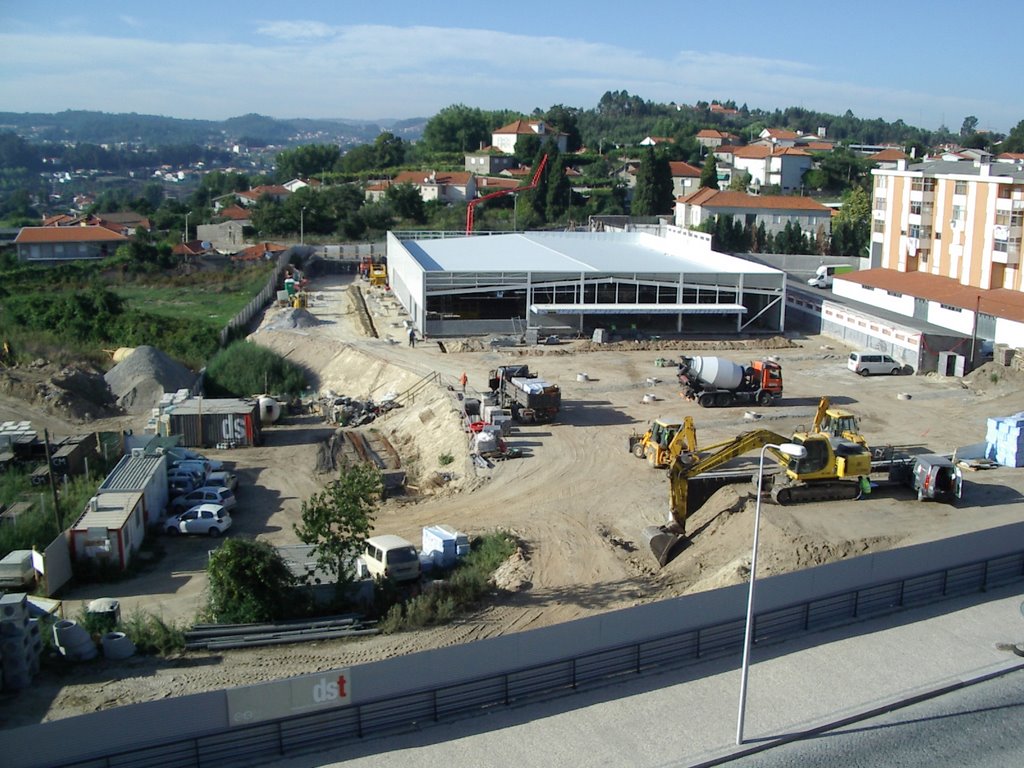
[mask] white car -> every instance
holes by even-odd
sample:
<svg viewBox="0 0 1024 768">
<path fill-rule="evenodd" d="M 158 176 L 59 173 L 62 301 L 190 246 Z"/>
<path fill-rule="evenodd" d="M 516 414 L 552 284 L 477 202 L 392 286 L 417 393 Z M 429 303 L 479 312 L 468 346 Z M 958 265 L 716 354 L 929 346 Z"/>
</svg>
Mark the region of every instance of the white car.
<svg viewBox="0 0 1024 768">
<path fill-rule="evenodd" d="M 232 519 L 222 505 L 210 503 L 203 503 L 195 506 L 183 513 L 168 519 L 165 524 L 165 530 L 169 535 L 186 534 L 206 535 L 216 538 L 231 527 Z"/>
<path fill-rule="evenodd" d="M 233 509 L 236 504 L 236 498 L 233 492 L 225 486 L 211 486 L 207 485 L 194 489 L 175 498 L 168 505 L 171 512 L 176 513 L 182 512 L 200 504 L 209 503 L 220 505 L 227 510 Z"/>
</svg>

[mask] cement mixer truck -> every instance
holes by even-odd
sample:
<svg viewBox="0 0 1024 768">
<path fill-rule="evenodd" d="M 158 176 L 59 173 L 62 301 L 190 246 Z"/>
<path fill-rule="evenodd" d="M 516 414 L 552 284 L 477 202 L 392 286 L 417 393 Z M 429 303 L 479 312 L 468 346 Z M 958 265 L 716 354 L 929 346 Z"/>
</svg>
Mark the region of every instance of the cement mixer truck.
<svg viewBox="0 0 1024 768">
<path fill-rule="evenodd" d="M 736 405 L 757 404 L 761 406 L 771 405 L 782 396 L 783 386 L 782 368 L 778 363 L 770 360 L 751 361 L 748 366 L 743 366 L 726 359 L 714 356 L 702 356 L 688 357 L 682 356 L 678 371 L 678 379 L 683 388 L 681 393 L 683 397 L 695 401 L 702 407 L 722 407 Z"/>
</svg>

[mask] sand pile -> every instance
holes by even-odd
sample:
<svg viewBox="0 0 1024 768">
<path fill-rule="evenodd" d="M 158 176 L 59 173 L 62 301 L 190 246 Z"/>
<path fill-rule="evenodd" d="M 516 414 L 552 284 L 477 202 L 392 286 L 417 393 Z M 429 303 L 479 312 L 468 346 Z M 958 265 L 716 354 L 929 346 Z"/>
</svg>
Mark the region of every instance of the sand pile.
<svg viewBox="0 0 1024 768">
<path fill-rule="evenodd" d="M 160 350 L 150 346 L 139 346 L 105 374 L 104 378 L 119 405 L 130 413 L 142 413 L 156 406 L 164 393 L 192 387 L 197 377 L 183 365 L 168 356 Z"/>
<path fill-rule="evenodd" d="M 312 314 L 307 310 L 303 308 L 288 308 L 277 315 L 263 326 L 260 330 L 289 330 L 313 327 L 319 325 L 320 321 Z"/>
</svg>

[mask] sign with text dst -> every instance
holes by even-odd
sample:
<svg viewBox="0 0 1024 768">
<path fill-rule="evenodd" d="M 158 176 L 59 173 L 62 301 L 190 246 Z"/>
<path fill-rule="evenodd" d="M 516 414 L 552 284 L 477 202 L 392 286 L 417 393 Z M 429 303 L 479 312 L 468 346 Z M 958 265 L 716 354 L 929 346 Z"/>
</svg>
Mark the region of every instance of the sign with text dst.
<svg viewBox="0 0 1024 768">
<path fill-rule="evenodd" d="M 233 727 L 262 721 L 283 718 L 307 712 L 343 706 L 351 703 L 350 670 L 346 668 L 299 677 L 226 690 L 229 722 Z"/>
</svg>

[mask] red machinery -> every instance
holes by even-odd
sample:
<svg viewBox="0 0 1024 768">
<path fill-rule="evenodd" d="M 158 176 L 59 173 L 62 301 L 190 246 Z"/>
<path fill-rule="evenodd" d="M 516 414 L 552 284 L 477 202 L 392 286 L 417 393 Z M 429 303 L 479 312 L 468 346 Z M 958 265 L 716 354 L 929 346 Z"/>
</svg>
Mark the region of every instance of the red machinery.
<svg viewBox="0 0 1024 768">
<path fill-rule="evenodd" d="M 527 185 L 522 186 L 511 189 L 505 189 L 497 191 L 469 201 L 467 205 L 466 228 L 466 234 L 469 235 L 473 232 L 475 206 L 487 200 L 511 194 L 527 191 L 536 188 L 539 182 L 548 160 L 548 155 L 544 154 L 534 175 L 531 182 Z"/>
</svg>

